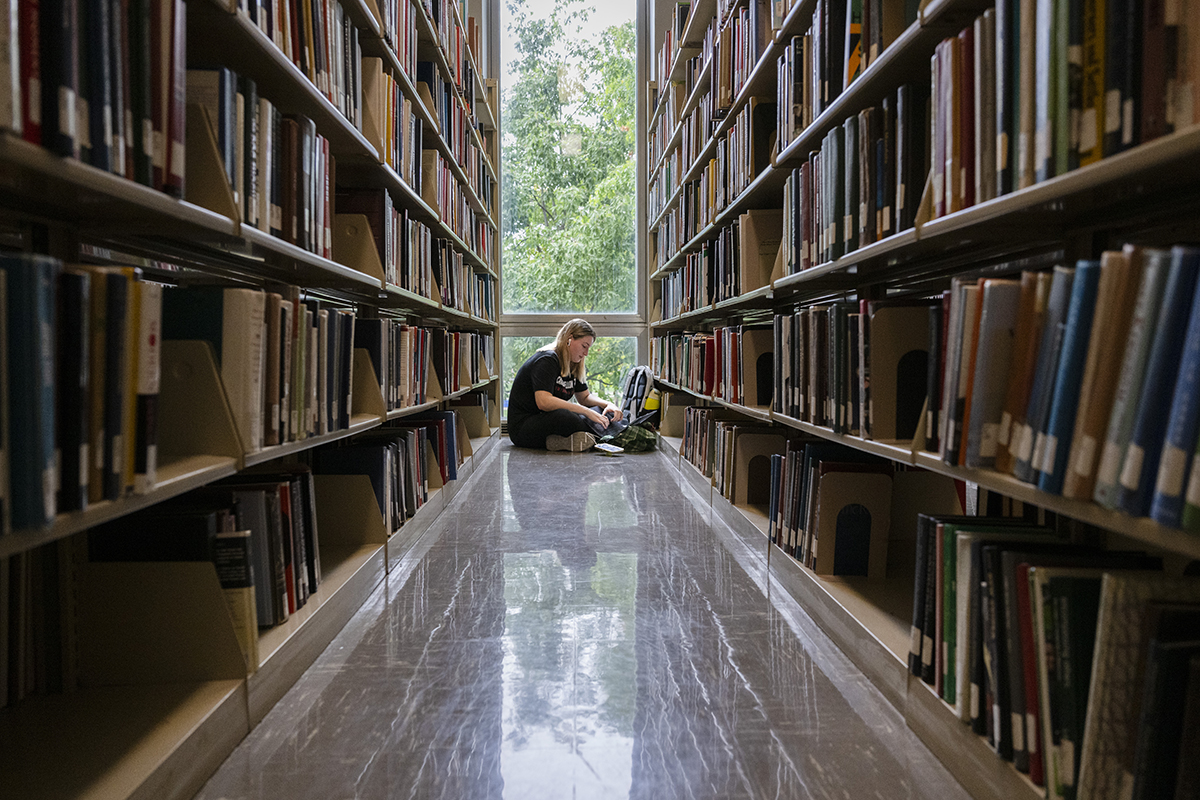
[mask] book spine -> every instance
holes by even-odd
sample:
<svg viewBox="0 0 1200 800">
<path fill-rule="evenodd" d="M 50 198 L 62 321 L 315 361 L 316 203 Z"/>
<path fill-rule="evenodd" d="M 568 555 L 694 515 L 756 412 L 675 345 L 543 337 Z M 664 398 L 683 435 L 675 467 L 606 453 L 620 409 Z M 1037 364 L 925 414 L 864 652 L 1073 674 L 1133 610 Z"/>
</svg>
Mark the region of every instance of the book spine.
<svg viewBox="0 0 1200 800">
<path fill-rule="evenodd" d="M 1039 472 L 1038 487 L 1043 491 L 1058 495 L 1061 491 L 1071 443 L 1070 436 L 1073 431 L 1083 373 L 1100 279 L 1100 265 L 1098 261 L 1079 261 L 1076 267 L 1071 301 L 1067 317 L 1061 356 L 1058 363 L 1045 435 L 1045 445 L 1040 463 L 1033 465 Z"/>
<path fill-rule="evenodd" d="M 1172 252 L 1172 263 L 1164 293 L 1163 307 L 1157 324 L 1149 361 L 1137 403 L 1136 420 L 1120 473 L 1117 506 L 1135 516 L 1143 516 L 1148 513 L 1167 422 L 1165 402 L 1172 395 L 1180 365 L 1180 359 L 1200 263 L 1200 250 L 1176 246 Z M 1168 464 L 1168 468 L 1178 470 L 1181 464 Z"/>
</svg>

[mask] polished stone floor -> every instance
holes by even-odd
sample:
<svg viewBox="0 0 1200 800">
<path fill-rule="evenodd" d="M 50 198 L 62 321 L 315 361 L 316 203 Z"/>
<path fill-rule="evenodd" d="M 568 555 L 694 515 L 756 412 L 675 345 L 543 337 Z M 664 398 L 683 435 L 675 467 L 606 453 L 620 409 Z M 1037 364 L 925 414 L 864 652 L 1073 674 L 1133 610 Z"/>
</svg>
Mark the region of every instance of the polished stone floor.
<svg viewBox="0 0 1200 800">
<path fill-rule="evenodd" d="M 790 598 L 769 587 L 749 547 L 711 516 L 657 453 L 619 456 L 521 451 L 503 441 L 415 547 L 309 670 L 197 795 L 204 800 L 470 798 L 537 800 L 721 798 L 965 798 L 965 794 L 892 708 Z"/>
</svg>

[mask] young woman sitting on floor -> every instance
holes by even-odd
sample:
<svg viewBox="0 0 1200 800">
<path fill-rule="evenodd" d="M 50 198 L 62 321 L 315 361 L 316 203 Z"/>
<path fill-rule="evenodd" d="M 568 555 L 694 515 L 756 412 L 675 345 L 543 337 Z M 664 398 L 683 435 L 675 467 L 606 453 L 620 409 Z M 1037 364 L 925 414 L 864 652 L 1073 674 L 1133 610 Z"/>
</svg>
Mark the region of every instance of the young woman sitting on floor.
<svg viewBox="0 0 1200 800">
<path fill-rule="evenodd" d="M 622 417 L 622 409 L 591 394 L 584 379 L 584 361 L 595 339 L 595 331 L 584 319 L 572 319 L 558 331 L 554 342 L 539 349 L 518 370 L 511 389 L 508 407 L 508 430 L 511 443 L 521 447 L 582 452 L 591 448 L 597 443 L 592 428 L 602 429 Z"/>
</svg>

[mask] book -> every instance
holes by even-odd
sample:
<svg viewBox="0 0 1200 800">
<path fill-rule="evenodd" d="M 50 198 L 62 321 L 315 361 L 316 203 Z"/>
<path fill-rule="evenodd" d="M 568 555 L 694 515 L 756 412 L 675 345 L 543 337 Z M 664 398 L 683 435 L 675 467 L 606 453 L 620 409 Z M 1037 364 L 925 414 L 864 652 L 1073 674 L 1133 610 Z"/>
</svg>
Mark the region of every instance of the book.
<svg viewBox="0 0 1200 800">
<path fill-rule="evenodd" d="M 88 505 L 90 405 L 89 337 L 90 333 L 90 276 L 84 271 L 66 267 L 59 276 L 57 319 L 58 323 L 56 355 L 57 369 L 56 381 L 57 407 L 56 435 L 60 461 L 59 476 L 58 507 L 60 511 L 82 510 Z"/>
<path fill-rule="evenodd" d="M 1129 713 L 1135 695 L 1141 687 L 1135 655 L 1140 643 L 1145 604 L 1149 601 L 1200 602 L 1200 580 L 1193 578 L 1172 578 L 1157 574 L 1129 573 L 1108 573 L 1103 576 L 1086 725 L 1079 760 L 1078 798 L 1118 797 L 1123 780 L 1122 757 L 1129 747 Z"/>
<path fill-rule="evenodd" d="M 974 361 L 978 328 L 980 291 L 976 281 L 962 281 L 951 304 L 957 331 L 951 330 L 949 342 L 961 337 L 953 353 L 948 353 L 946 368 L 947 378 L 944 383 L 944 404 L 946 408 L 945 433 L 943 439 L 943 459 L 947 464 L 958 465 L 961 457 L 962 436 L 965 429 L 963 424 L 968 408 L 967 402 L 968 384 L 973 377 L 972 366 Z"/>
<path fill-rule="evenodd" d="M 9 427 L 10 437 L 8 451 L 11 526 L 16 529 L 43 527 L 53 521 L 57 511 L 56 492 L 57 487 L 55 444 L 57 438 L 54 399 L 55 393 L 54 320 L 59 262 L 49 257 L 28 254 L 0 255 L 0 269 L 6 273 L 7 291 L 7 317 L 10 330 L 6 382 L 8 391 Z"/>
<path fill-rule="evenodd" d="M 243 449 L 249 453 L 259 451 L 263 442 L 263 398 L 265 359 L 265 293 L 253 289 L 213 287 L 193 287 L 166 290 L 163 295 L 163 337 L 168 340 L 197 339 L 210 342 Z"/>
<path fill-rule="evenodd" d="M 995 464 L 1005 385 L 1009 375 L 1022 284 L 1015 280 L 988 279 L 983 282 L 982 299 L 973 392 L 964 462 L 967 467 L 989 467 Z"/>
<path fill-rule="evenodd" d="M 42 0 L 38 6 L 39 53 L 42 136 L 41 144 L 59 156 L 78 158 L 80 153 L 77 102 L 79 83 L 79 57 L 78 0 Z"/>
<path fill-rule="evenodd" d="M 1010 375 L 1001 414 L 995 467 L 998 472 L 1011 473 L 1019 443 L 1014 437 L 1023 427 L 1037 362 L 1046 307 L 1053 273 L 1024 271 L 1021 277 L 1021 293 L 1017 314 L 1019 322 L 1014 339 Z"/>
<path fill-rule="evenodd" d="M 1150 515 L 1161 524 L 1177 527 L 1183 525 L 1184 489 L 1188 482 L 1188 472 L 1200 429 L 1200 406 L 1197 395 L 1200 391 L 1200 310 L 1200 290 L 1194 290 L 1188 313 L 1188 325 L 1183 338 L 1173 394 L 1167 417 L 1163 443 L 1153 490 Z"/>
<path fill-rule="evenodd" d="M 153 490 L 157 482 L 158 438 L 158 400 L 161 377 L 162 301 L 162 286 L 155 283 L 139 281 L 132 285 L 137 298 L 138 317 L 136 343 L 134 353 L 136 378 L 131 406 L 133 424 L 128 436 L 133 455 L 128 462 L 132 469 L 132 487 L 135 494 L 145 494 Z"/>
<path fill-rule="evenodd" d="M 1039 434 L 1043 434 L 1053 397 L 1053 387 L 1065 332 L 1065 321 L 1069 306 L 1074 275 L 1074 268 L 1055 266 L 1038 353 L 1037 365 L 1030 391 L 1024 422 L 1019 432 L 1013 432 L 1018 441 L 1013 473 L 1020 480 L 1030 482 L 1034 479 L 1036 466 L 1040 461 L 1041 453 L 1034 451 Z"/>
<path fill-rule="evenodd" d="M 1120 372 L 1117 381 L 1097 469 L 1093 498 L 1099 504 L 1107 508 L 1115 508 L 1119 486 L 1119 477 L 1133 425 L 1137 402 L 1163 300 L 1163 294 L 1171 257 L 1169 251 L 1146 249 L 1143 253 L 1143 270 L 1127 338 L 1124 346 Z"/>
<path fill-rule="evenodd" d="M 1128 334 L 1142 269 L 1141 252 L 1130 246 L 1123 251 L 1105 251 L 1101 257 L 1101 276 L 1091 337 L 1079 395 L 1079 403 L 1062 492 L 1064 497 L 1079 499 L 1092 497 L 1099 454 L 1099 441 L 1103 438 L 1121 365 L 1120 356 Z"/>
<path fill-rule="evenodd" d="M 1069 436 L 1073 430 L 1100 281 L 1100 262 L 1080 260 L 1076 265 L 1071 297 L 1065 321 L 1062 349 L 1058 362 L 1053 385 L 1051 402 L 1044 430 L 1035 443 L 1035 468 L 1038 472 L 1038 489 L 1055 494 L 1060 493 L 1070 445 Z"/>
<path fill-rule="evenodd" d="M 1116 506 L 1135 516 L 1145 516 L 1149 511 L 1167 423 L 1168 406 L 1180 368 L 1180 358 L 1200 268 L 1200 249 L 1177 246 L 1172 250 L 1170 268 L 1164 290 L 1162 307 L 1156 325 L 1145 374 L 1138 397 L 1134 423 L 1120 473 Z M 1181 472 L 1187 460 L 1181 449 L 1171 453 L 1183 457 L 1167 463 L 1168 480 L 1182 482 Z"/>
</svg>

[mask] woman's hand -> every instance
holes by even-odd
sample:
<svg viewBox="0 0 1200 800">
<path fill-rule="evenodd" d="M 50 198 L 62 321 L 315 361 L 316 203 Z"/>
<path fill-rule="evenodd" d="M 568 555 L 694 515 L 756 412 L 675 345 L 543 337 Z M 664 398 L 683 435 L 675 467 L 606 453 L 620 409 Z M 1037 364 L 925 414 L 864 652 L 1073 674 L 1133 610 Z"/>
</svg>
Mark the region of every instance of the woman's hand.
<svg viewBox="0 0 1200 800">
<path fill-rule="evenodd" d="M 583 407 L 580 411 L 587 419 L 604 427 L 607 427 L 610 421 L 608 417 L 600 413 L 591 407 Z"/>
<path fill-rule="evenodd" d="M 620 421 L 623 417 L 623 412 L 621 408 L 611 403 L 606 403 L 604 414 L 609 417 L 613 421 Z"/>
</svg>

